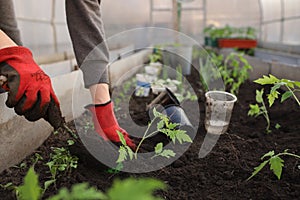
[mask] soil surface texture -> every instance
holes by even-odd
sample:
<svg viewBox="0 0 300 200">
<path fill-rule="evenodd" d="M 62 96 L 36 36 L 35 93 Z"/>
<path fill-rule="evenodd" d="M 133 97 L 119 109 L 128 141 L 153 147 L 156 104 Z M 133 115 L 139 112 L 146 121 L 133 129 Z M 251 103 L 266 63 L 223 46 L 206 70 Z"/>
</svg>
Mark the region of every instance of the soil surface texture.
<svg viewBox="0 0 300 200">
<path fill-rule="evenodd" d="M 79 159 L 77 168 L 72 170 L 71 174 L 64 174 L 58 177 L 55 185 L 51 185 L 47 190 L 44 196 L 45 200 L 49 196 L 56 194 L 59 188 L 64 187 L 70 188 L 74 183 L 86 182 L 105 192 L 116 178 L 123 179 L 129 177 L 151 177 L 164 181 L 168 186 L 166 191 L 157 191 L 157 195 L 164 199 L 175 200 L 226 199 L 284 199 L 288 200 L 300 198 L 300 160 L 293 157 L 283 156 L 284 164 L 281 181 L 275 176 L 267 164 L 260 173 L 247 182 L 247 179 L 253 171 L 254 167 L 258 166 L 261 162 L 260 158 L 266 153 L 273 150 L 278 154 L 288 148 L 290 153 L 300 154 L 300 108 L 293 99 L 289 99 L 281 104 L 277 102 L 269 109 L 272 131 L 269 135 L 265 132 L 266 122 L 262 116 L 256 118 L 248 116 L 249 104 L 255 103 L 255 90 L 262 86 L 249 81 L 243 84 L 238 95 L 238 100 L 234 107 L 229 128 L 225 134 L 221 135 L 213 149 L 203 158 L 199 158 L 199 151 L 206 135 L 204 126 L 205 106 L 205 99 L 196 73 L 187 77 L 197 94 L 200 114 L 194 112 L 195 108 L 191 102 L 186 101 L 185 112 L 193 125 L 197 128 L 197 133 L 192 143 L 180 157 L 169 165 L 157 170 L 146 173 L 130 173 L 126 172 L 110 173 L 109 167 L 101 163 L 91 155 L 81 141 L 77 141 L 71 146 L 67 146 L 67 140 L 74 138 L 65 130 L 59 129 L 56 134 L 52 134 L 36 151 L 19 164 L 6 170 L 0 174 L 0 183 L 4 185 L 11 182 L 15 186 L 22 184 L 25 175 L 29 167 L 33 162 L 34 154 L 38 153 L 44 158 L 35 164 L 35 170 L 39 175 L 40 183 L 46 182 L 51 176 L 46 165 L 52 152 L 51 147 L 65 147 L 69 149 L 72 155 L 76 155 Z M 122 102 L 118 103 L 116 113 L 120 125 L 130 133 L 134 128 L 125 121 L 130 117 L 136 124 L 145 125 L 148 121 L 147 115 L 144 111 L 146 106 L 156 96 L 152 94 L 148 98 L 142 97 L 129 99 L 129 112 L 131 116 L 128 116 L 128 108 L 128 104 Z M 11 190 L 0 187 L 0 200 L 16 199 L 15 193 Z M 67 124 L 76 134 L 77 130 L 73 121 Z M 83 124 L 90 113 L 85 113 L 80 119 Z M 155 140 L 168 141 L 164 138 L 157 136 Z M 118 94 L 121 88 L 115 88 L 114 92 Z M 153 145 L 155 141 L 149 141 L 147 145 Z M 276 123 L 280 124 L 280 129 L 275 128 Z"/>
</svg>

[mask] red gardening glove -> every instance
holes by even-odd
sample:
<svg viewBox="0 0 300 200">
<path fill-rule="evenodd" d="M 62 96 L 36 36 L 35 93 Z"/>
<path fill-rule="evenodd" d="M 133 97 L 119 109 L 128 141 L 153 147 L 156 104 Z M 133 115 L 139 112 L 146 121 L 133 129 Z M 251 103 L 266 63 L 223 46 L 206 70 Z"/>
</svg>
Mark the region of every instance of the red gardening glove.
<svg viewBox="0 0 300 200">
<path fill-rule="evenodd" d="M 6 103 L 7 107 L 13 108 L 18 115 L 24 115 L 27 120 L 31 121 L 35 121 L 43 117 L 55 128 L 61 125 L 62 121 L 59 119 L 53 119 L 53 117 L 48 115 L 53 111 L 48 110 L 50 102 L 53 102 L 50 107 L 56 107 L 59 112 L 60 112 L 58 100 L 52 88 L 51 81 L 50 79 L 34 61 L 30 50 L 24 47 L 18 46 L 14 46 L 0 49 L 0 75 L 7 77 L 7 82 L 2 87 L 8 91 L 8 97 Z"/>
<path fill-rule="evenodd" d="M 127 132 L 119 126 L 119 125 L 113 111 L 113 104 L 110 100 L 108 103 L 104 104 L 96 105 L 92 105 L 86 106 L 87 109 L 91 111 L 93 118 L 94 126 L 97 133 L 105 140 L 109 140 L 115 143 L 120 143 L 119 135 L 118 135 L 117 131 L 120 131 L 123 135 L 125 139 L 126 143 L 131 149 L 135 150 L 136 146 L 132 140 L 130 138 Z"/>
</svg>

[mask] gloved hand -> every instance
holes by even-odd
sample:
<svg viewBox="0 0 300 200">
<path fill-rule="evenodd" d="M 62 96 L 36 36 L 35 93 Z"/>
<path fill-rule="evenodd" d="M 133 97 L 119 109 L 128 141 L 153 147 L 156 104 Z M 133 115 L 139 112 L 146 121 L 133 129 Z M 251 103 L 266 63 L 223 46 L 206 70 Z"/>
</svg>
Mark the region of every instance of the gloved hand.
<svg viewBox="0 0 300 200">
<path fill-rule="evenodd" d="M 8 93 L 8 97 L 5 104 L 10 108 L 14 108 L 15 112 L 19 115 L 24 115 L 27 120 L 34 121 L 44 117 L 54 128 L 58 128 L 62 122 L 61 120 L 53 119 L 53 117 L 49 116 L 53 111 L 49 109 L 50 102 L 52 102 L 50 107 L 57 110 L 55 111 L 61 116 L 58 100 L 52 88 L 51 81 L 50 79 L 34 61 L 30 50 L 24 47 L 17 46 L 0 49 L 0 75 L 7 77 L 7 82 L 2 86 Z"/>
<path fill-rule="evenodd" d="M 109 140 L 112 142 L 116 143 L 120 143 L 119 135 L 118 135 L 117 131 L 120 131 L 123 135 L 127 145 L 132 149 L 135 150 L 136 146 L 132 139 L 131 139 L 126 131 L 120 127 L 117 121 L 113 111 L 113 104 L 110 100 L 109 102 L 105 104 L 91 105 L 86 106 L 87 109 L 92 113 L 94 125 L 96 131 L 103 139 L 107 141 Z"/>
</svg>

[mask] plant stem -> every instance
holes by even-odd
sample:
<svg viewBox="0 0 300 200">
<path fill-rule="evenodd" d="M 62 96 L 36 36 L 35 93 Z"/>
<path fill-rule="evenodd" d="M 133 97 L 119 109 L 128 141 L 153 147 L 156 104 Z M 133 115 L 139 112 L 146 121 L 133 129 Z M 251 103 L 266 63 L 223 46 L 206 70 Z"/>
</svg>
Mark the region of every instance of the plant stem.
<svg viewBox="0 0 300 200">
<path fill-rule="evenodd" d="M 290 87 L 286 86 L 288 89 L 292 94 L 294 98 L 300 107 L 300 103 L 298 99 L 294 93 L 291 89 Z"/>
<path fill-rule="evenodd" d="M 155 120 L 157 117 L 154 117 L 153 121 L 152 119 L 146 130 L 144 133 L 144 134 L 136 149 L 134 153 L 135 159 L 137 159 L 137 153 L 140 147 L 143 142 L 147 137 L 147 135 L 146 137 L 147 133 Z M 150 133 L 150 135 L 155 133 L 157 131 Z"/>
<path fill-rule="evenodd" d="M 76 139 L 78 139 L 77 135 L 65 124 L 63 124 L 64 129 Z"/>
<path fill-rule="evenodd" d="M 264 109 L 263 110 L 263 114 L 267 122 L 267 125 L 266 130 L 269 134 L 270 130 L 270 121 L 268 113 L 265 105 L 263 101 L 262 100 L 262 104 Z"/>
<path fill-rule="evenodd" d="M 277 156 L 286 155 L 298 158 L 299 160 L 300 158 L 300 156 L 298 155 L 286 152 L 281 153 L 277 154 Z"/>
</svg>

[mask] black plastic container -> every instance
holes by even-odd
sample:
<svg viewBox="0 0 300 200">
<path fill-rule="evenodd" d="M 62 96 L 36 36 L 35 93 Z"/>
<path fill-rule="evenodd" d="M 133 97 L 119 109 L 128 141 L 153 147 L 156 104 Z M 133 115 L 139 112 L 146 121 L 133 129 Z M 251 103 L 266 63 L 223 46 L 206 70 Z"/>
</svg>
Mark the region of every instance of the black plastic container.
<svg viewBox="0 0 300 200">
<path fill-rule="evenodd" d="M 178 129 L 184 130 L 186 131 L 188 135 L 193 136 L 195 135 L 195 129 L 188 118 L 184 110 L 180 105 L 180 103 L 176 97 L 172 92 L 172 91 L 167 88 L 166 87 L 166 91 L 164 92 L 162 97 L 160 97 L 160 101 L 156 104 L 161 106 L 153 106 L 156 107 L 158 111 L 168 116 L 171 122 L 179 124 Z"/>
</svg>

